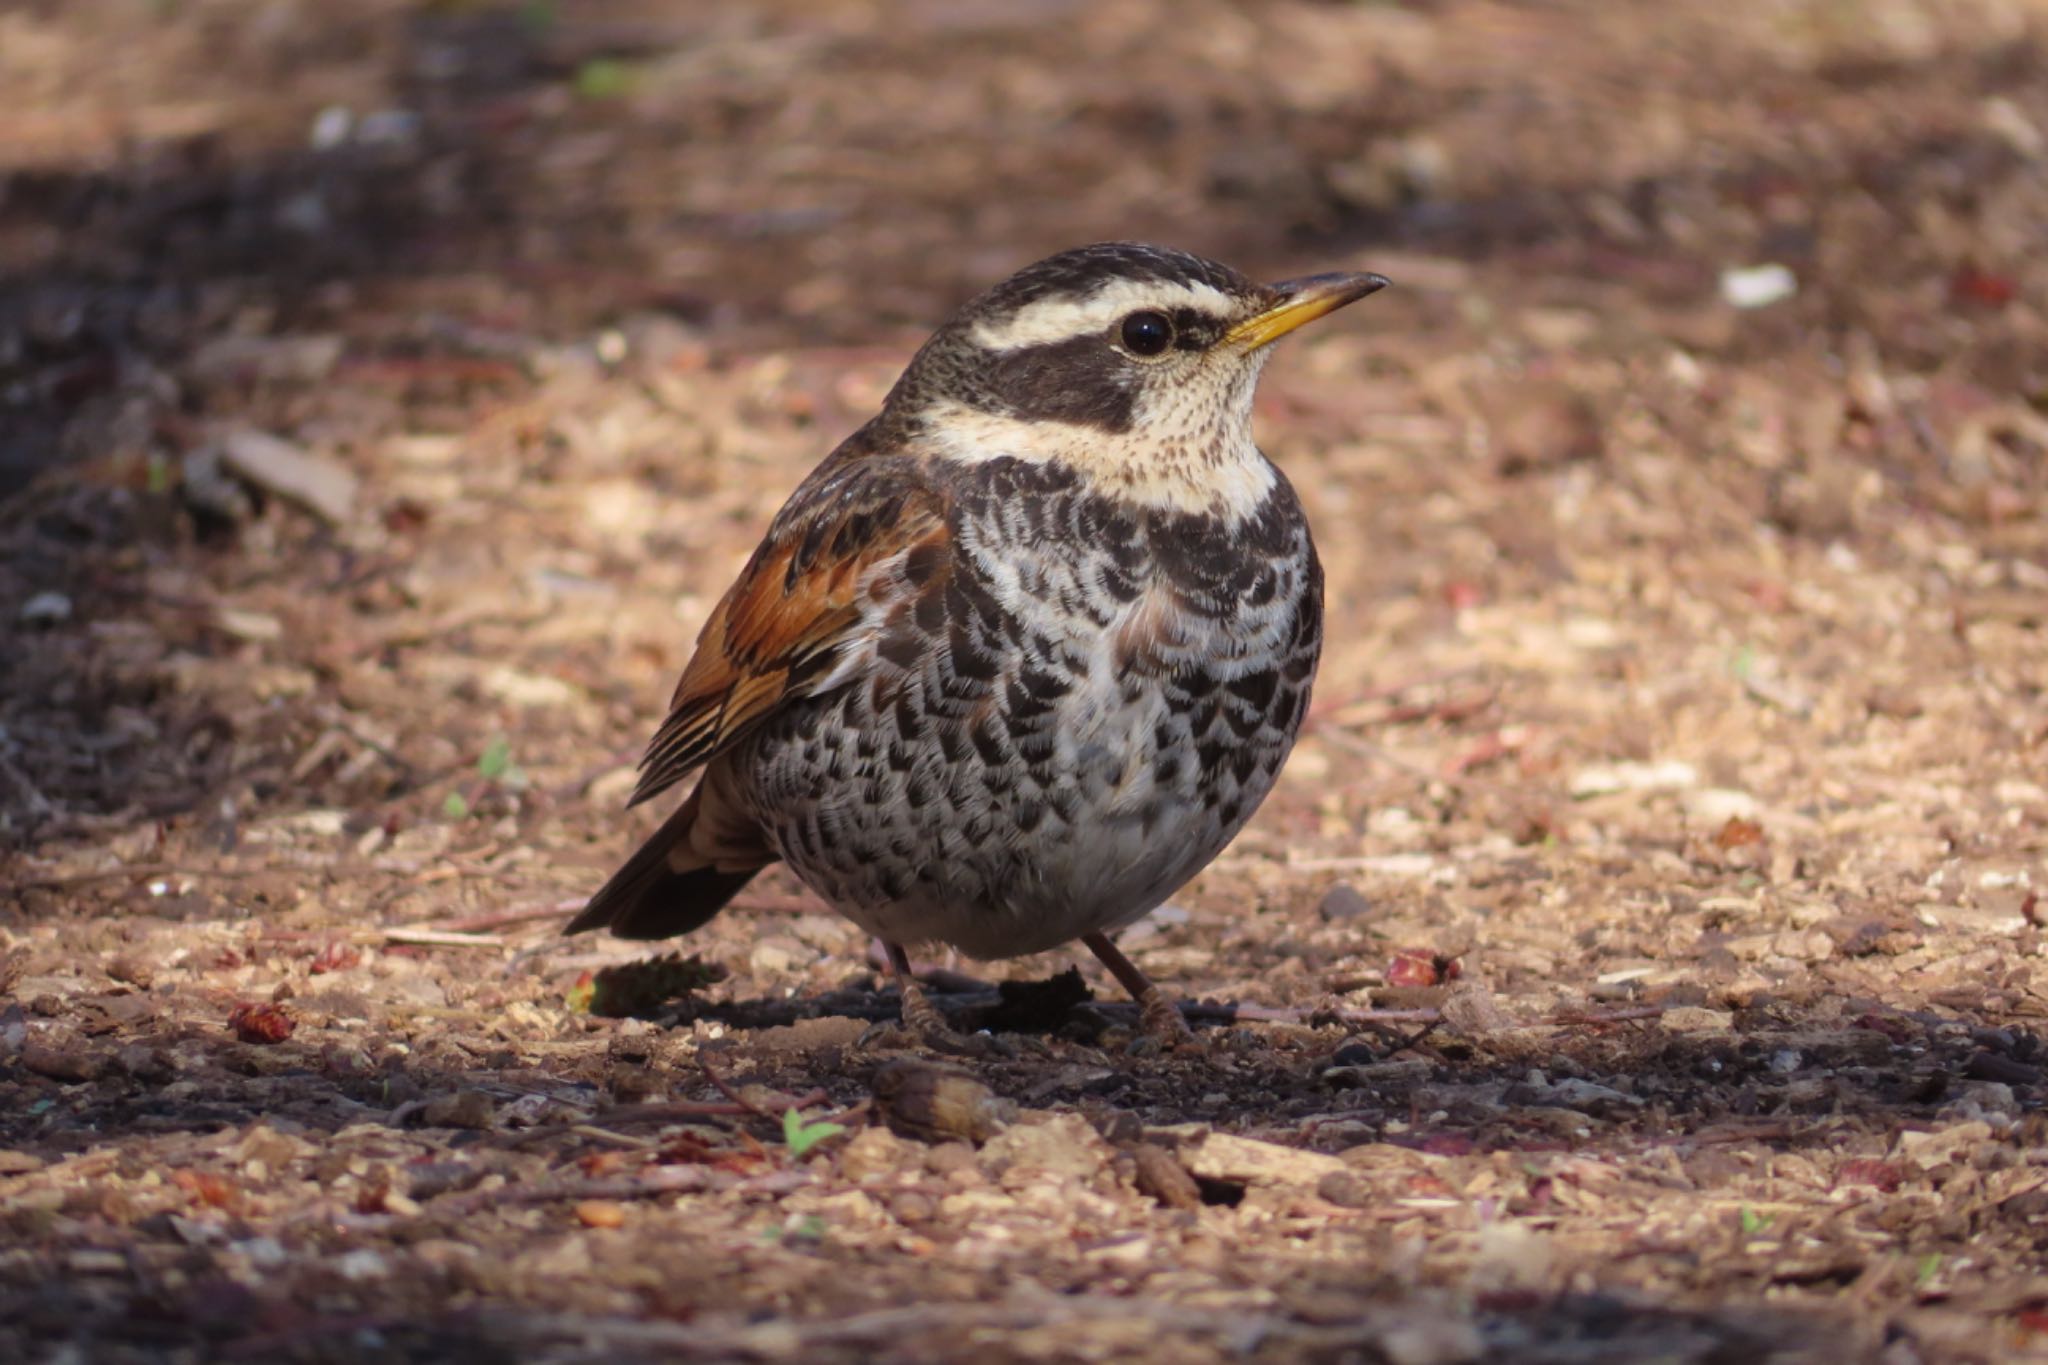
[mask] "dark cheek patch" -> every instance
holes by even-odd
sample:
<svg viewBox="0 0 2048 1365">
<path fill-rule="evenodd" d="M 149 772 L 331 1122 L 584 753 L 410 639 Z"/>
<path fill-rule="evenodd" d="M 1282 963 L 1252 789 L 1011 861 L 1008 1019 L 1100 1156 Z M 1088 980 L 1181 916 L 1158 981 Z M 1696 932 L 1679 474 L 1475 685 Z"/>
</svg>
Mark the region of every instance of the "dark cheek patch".
<svg viewBox="0 0 2048 1365">
<path fill-rule="evenodd" d="M 991 384 L 995 396 L 1010 414 L 1026 420 L 1048 420 L 1091 426 L 1107 432 L 1128 432 L 1134 424 L 1136 393 L 1129 361 L 1112 349 L 1101 336 L 1091 335 L 1046 345 L 1022 348 L 1003 354 L 992 367 Z"/>
</svg>

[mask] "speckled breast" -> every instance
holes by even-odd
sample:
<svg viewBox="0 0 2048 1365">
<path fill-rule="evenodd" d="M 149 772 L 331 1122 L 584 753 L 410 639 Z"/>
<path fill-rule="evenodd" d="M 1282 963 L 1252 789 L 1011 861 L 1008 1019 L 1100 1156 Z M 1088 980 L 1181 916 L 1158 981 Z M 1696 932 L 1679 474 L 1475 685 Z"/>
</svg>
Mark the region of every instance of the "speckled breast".
<svg viewBox="0 0 2048 1365">
<path fill-rule="evenodd" d="M 1321 641 L 1321 576 L 1302 510 L 1283 477 L 1255 513 L 1238 521 L 1139 507 L 1092 493 L 1054 466 L 997 459 L 959 472 L 953 488 L 953 562 L 877 606 L 872 635 L 843 685 L 794 707 L 748 740 L 735 756 L 743 796 L 782 856 L 808 885 L 867 930 L 898 942 L 944 942 L 980 957 L 1022 955 L 1131 922 L 1158 904 L 1218 854 L 1269 792 L 1305 715 Z"/>
</svg>

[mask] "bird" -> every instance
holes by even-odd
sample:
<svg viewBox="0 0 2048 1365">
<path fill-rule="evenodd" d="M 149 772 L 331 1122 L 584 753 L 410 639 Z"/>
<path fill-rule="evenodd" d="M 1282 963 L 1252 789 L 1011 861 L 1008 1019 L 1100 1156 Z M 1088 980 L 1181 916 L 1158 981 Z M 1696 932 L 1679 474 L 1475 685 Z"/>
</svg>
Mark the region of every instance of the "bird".
<svg viewBox="0 0 2048 1365">
<path fill-rule="evenodd" d="M 945 944 L 979 960 L 1021 956 L 1080 941 L 1139 1003 L 1144 1031 L 1173 1047 L 1193 1038 L 1179 1010 L 1110 937 L 1158 907 L 1219 854 L 1267 796 L 1303 725 L 1323 638 L 1322 573 L 1304 510 L 1290 482 L 1252 439 L 1253 393 L 1274 341 L 1387 285 L 1378 273 L 1325 273 L 1264 285 L 1220 263 L 1167 247 L 1113 241 L 1071 249 L 1031 264 L 959 308 L 917 351 L 873 417 L 835 448 L 796 488 L 706 622 L 643 759 L 629 806 L 653 799 L 695 773 L 695 787 L 564 928 L 642 940 L 684 935 L 708 922 L 760 871 L 780 861 L 829 906 L 879 940 L 900 993 L 902 1025 L 932 1039 L 949 1030 L 910 970 L 908 946 Z"/>
</svg>

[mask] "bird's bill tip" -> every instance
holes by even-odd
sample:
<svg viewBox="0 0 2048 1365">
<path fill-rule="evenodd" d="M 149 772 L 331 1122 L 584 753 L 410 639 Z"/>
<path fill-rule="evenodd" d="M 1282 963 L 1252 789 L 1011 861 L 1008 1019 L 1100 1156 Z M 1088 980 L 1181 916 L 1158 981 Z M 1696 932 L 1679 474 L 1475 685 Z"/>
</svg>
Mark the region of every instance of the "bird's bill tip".
<svg viewBox="0 0 2048 1365">
<path fill-rule="evenodd" d="M 1354 273 L 1328 273 L 1286 281 L 1270 286 L 1279 297 L 1279 302 L 1234 327 L 1227 338 L 1248 350 L 1262 347 L 1306 324 L 1386 287 L 1391 281 L 1375 272 Z"/>
</svg>

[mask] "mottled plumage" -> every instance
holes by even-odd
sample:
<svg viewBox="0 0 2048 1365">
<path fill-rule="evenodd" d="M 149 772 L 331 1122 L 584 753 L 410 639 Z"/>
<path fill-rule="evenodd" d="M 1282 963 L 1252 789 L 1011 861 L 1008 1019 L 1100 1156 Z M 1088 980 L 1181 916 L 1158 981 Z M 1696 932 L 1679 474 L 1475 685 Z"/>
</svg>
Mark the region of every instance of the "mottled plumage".
<svg viewBox="0 0 2048 1365">
<path fill-rule="evenodd" d="M 1251 442 L 1251 395 L 1270 340 L 1385 283 L 1374 276 L 1332 276 L 1268 287 L 1181 252 L 1119 244 L 1073 250 L 1028 268 L 962 309 L 919 352 L 877 415 L 799 486 L 705 627 L 645 760 L 636 803 L 703 769 L 691 796 L 569 925 L 643 939 L 685 932 L 708 920 L 754 872 L 780 858 L 833 907 L 892 946 L 936 940 L 983 958 L 1024 954 L 1081 938 L 1145 998 L 1154 1027 L 1177 1026 L 1146 981 L 1101 937 L 1152 910 L 1224 848 L 1269 791 L 1307 709 L 1321 638 L 1321 572 L 1294 490 Z"/>
</svg>

